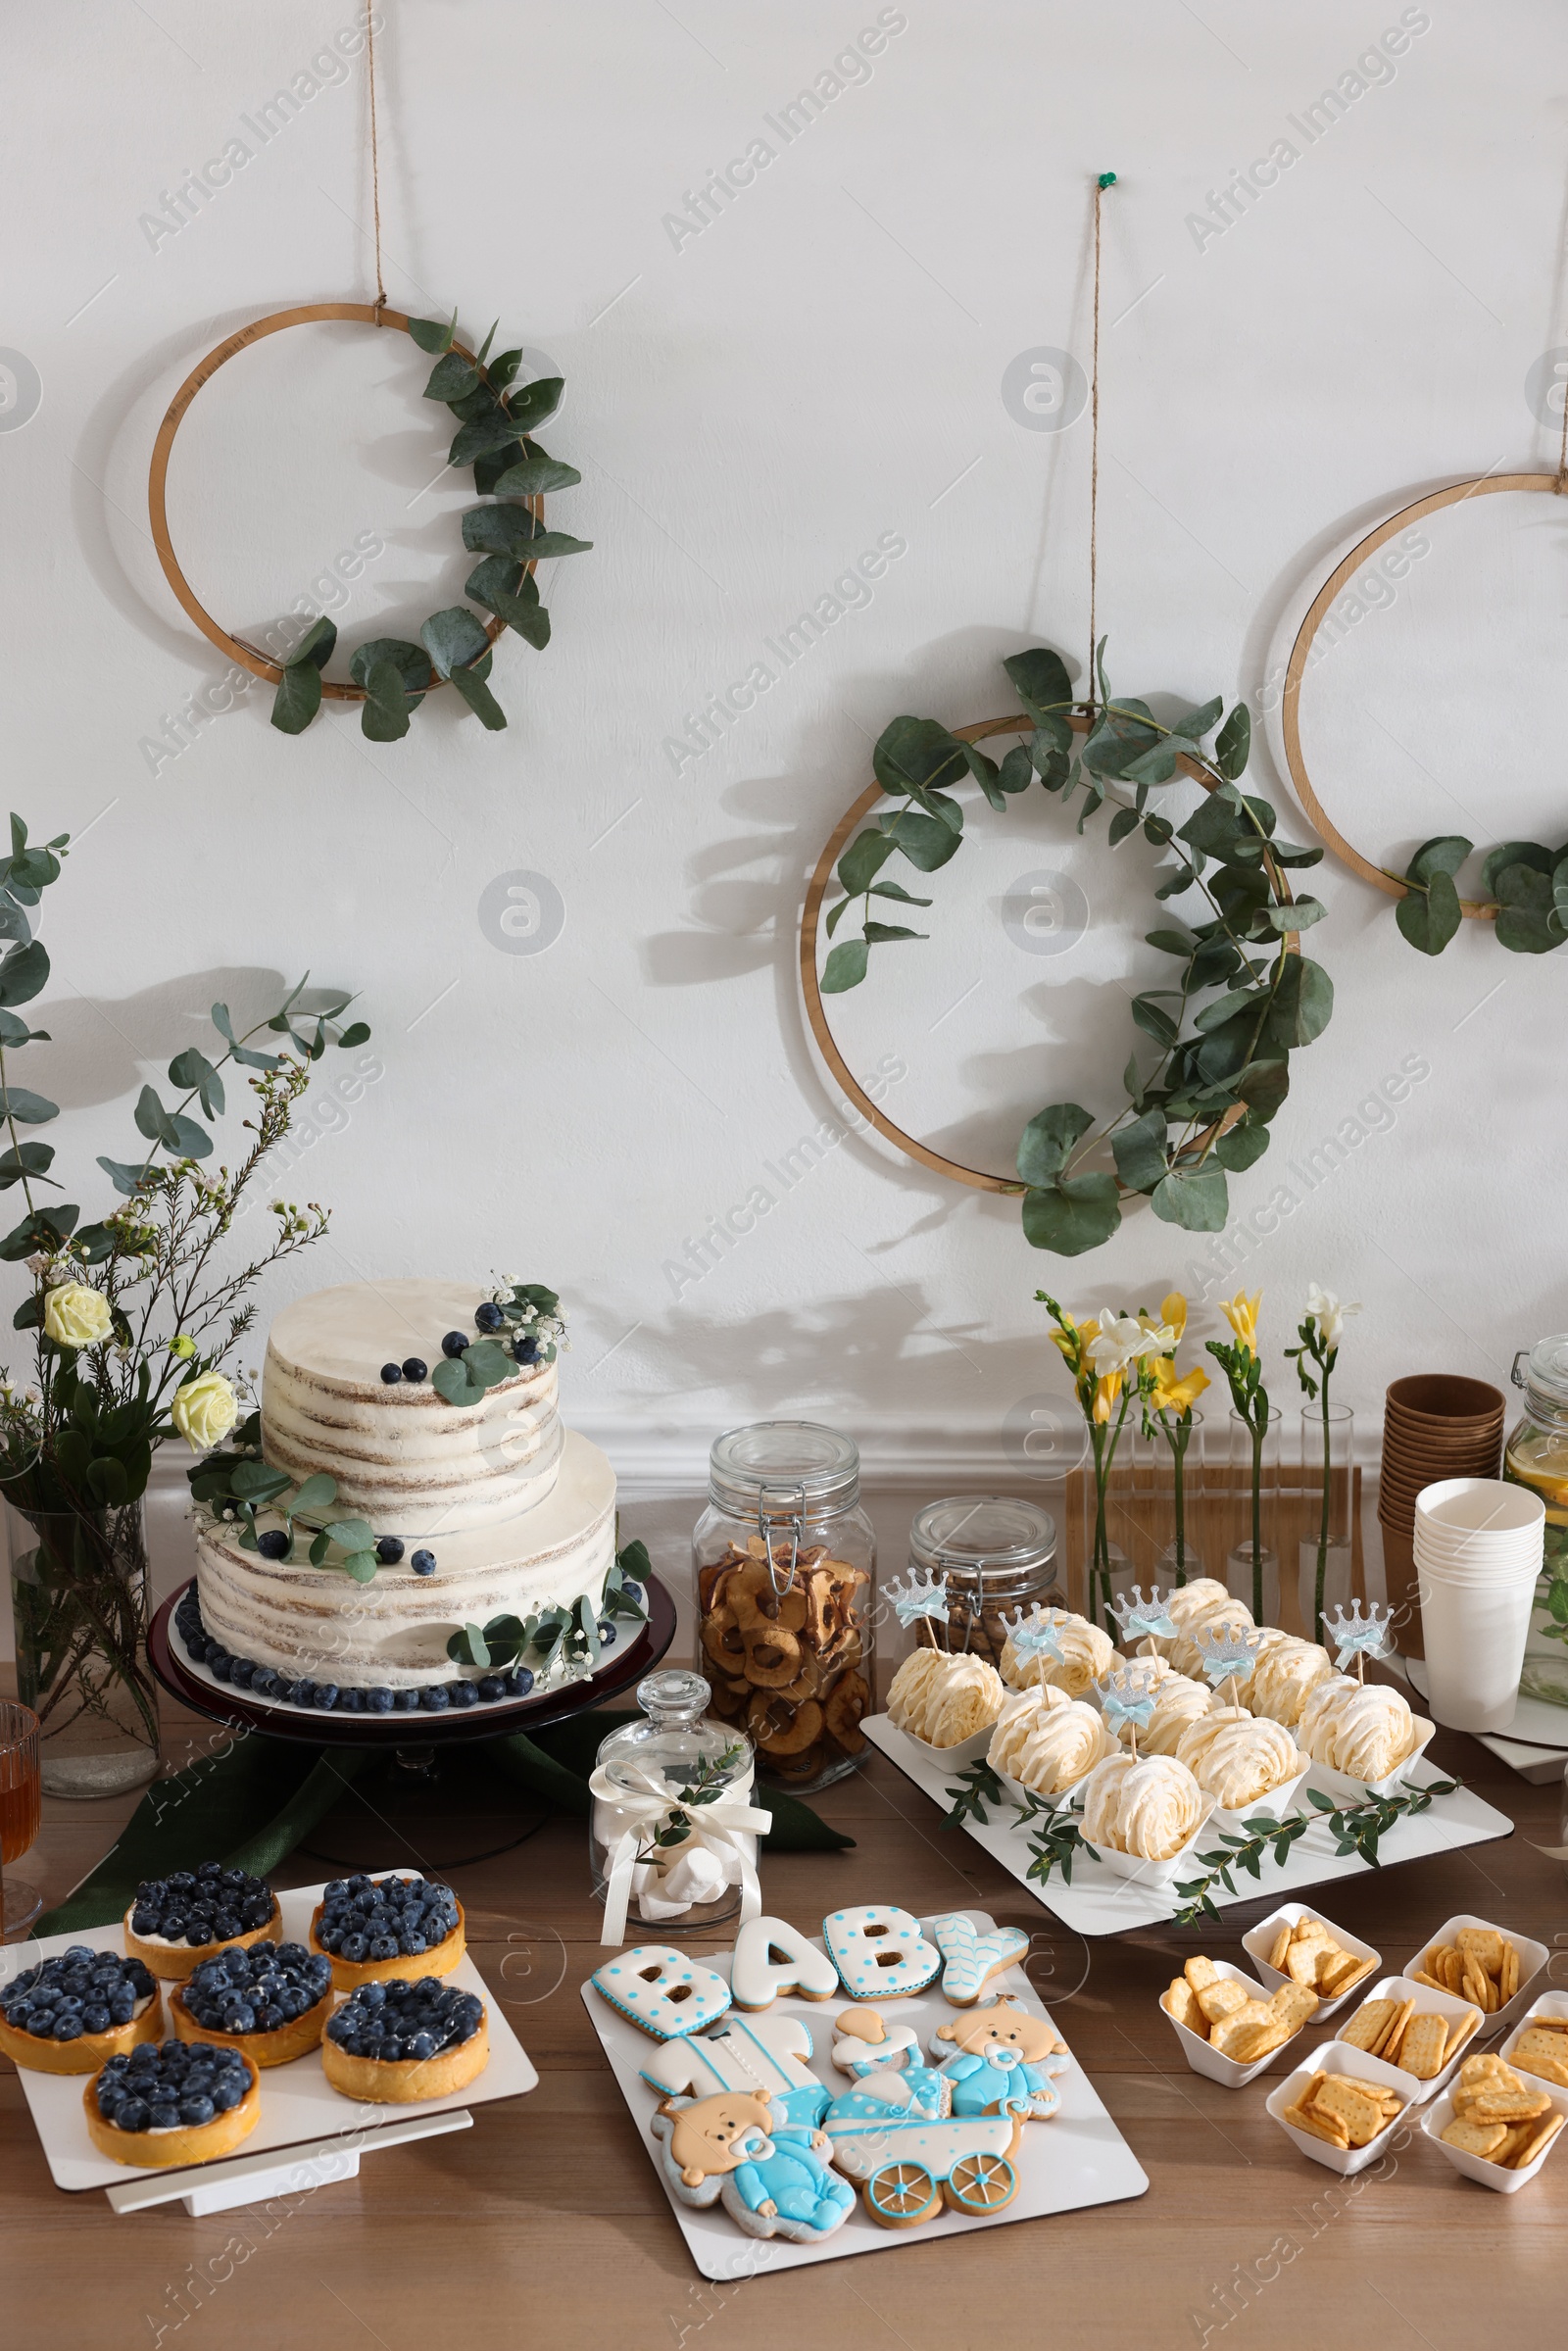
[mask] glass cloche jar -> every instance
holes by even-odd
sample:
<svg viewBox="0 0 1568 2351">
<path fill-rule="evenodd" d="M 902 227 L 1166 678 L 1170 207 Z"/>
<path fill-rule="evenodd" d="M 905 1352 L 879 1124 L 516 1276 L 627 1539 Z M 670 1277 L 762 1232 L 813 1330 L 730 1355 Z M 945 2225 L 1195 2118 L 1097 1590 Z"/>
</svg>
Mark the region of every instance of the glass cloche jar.
<svg viewBox="0 0 1568 2351">
<path fill-rule="evenodd" d="M 858 1721 L 870 1707 L 875 1536 L 859 1500 L 859 1455 L 851 1438 L 811 1421 L 757 1422 L 720 1435 L 710 1451 L 710 1501 L 693 1535 L 700 1663 L 714 1678 L 713 1711 L 746 1731 L 757 1746 L 759 1774 L 801 1793 L 825 1786 L 857 1767 L 867 1748 Z"/>
<path fill-rule="evenodd" d="M 1525 1412 L 1507 1438 L 1503 1476 L 1539 1494 L 1545 1507 L 1544 1566 L 1526 1645 L 1520 1682 L 1520 1695 L 1568 1708 L 1568 1334 L 1549 1337 L 1515 1356 L 1511 1378 L 1525 1393 Z"/>
<path fill-rule="evenodd" d="M 701 1932 L 730 1919 L 759 1915 L 758 1840 L 770 1825 L 770 1816 L 753 1803 L 754 1753 L 743 1732 L 707 1717 L 710 1686 L 700 1674 L 671 1668 L 647 1676 L 636 1689 L 645 1719 L 622 1726 L 602 1742 L 591 1782 L 590 1848 L 595 1897 L 607 1905 L 602 1941 L 615 1945 L 627 1939 L 627 1930 L 677 1925 L 685 1932 Z"/>
<path fill-rule="evenodd" d="M 1056 1528 L 1051 1515 L 1031 1501 L 997 1495 L 945 1498 L 922 1506 L 910 1526 L 910 1568 L 922 1576 L 946 1580 L 948 1602 L 947 1647 L 956 1652 L 970 1651 L 1000 1668 L 1008 1629 L 1001 1619 L 1064 1598 L 1056 1587 Z"/>
</svg>

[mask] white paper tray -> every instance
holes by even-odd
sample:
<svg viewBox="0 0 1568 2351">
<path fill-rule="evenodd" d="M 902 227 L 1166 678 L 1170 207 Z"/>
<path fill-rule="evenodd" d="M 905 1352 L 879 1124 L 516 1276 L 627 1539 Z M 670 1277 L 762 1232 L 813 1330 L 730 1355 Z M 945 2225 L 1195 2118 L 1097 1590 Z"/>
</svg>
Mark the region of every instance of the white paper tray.
<svg viewBox="0 0 1568 2351">
<path fill-rule="evenodd" d="M 1115 1875 L 1085 1850 L 1074 1853 L 1070 1885 L 1056 1869 L 1046 1883 L 1027 1878 L 1033 1859 L 1029 1841 L 1046 1825 L 1042 1820 L 1021 1828 L 1008 1803 L 991 1809 L 987 1825 L 966 1818 L 961 1827 L 1061 1923 L 1086 1936 L 1117 1934 L 1170 1919 L 1185 1903 L 1173 1889 Z M 1514 1823 L 1463 1788 L 1417 1816 L 1403 1818 L 1380 1840 L 1381 1867 L 1511 1836 Z M 1283 1866 L 1265 1857 L 1259 1881 L 1240 1872 L 1234 1897 L 1216 1883 L 1210 1895 L 1218 1909 L 1261 1901 L 1274 1902 L 1301 1888 L 1363 1874 L 1370 1867 L 1358 1855 L 1339 1856 L 1328 1828 L 1316 1822 L 1293 1846 Z M 956 1774 L 933 1769 L 884 1716 L 863 1718 L 860 1727 L 870 1740 L 945 1812 L 951 1812 Z M 1423 1762 L 1411 1775 L 1417 1786 L 1445 1780 L 1446 1774 Z M 1217 1835 L 1211 1845 L 1200 1839 L 1201 1850 L 1220 1849 Z M 1298 1802 L 1315 1783 L 1309 1773 Z M 1204 1874 L 1195 1861 L 1190 1878 Z"/>
<path fill-rule="evenodd" d="M 1011 2158 L 1021 2182 L 1015 2201 L 993 2219 L 971 2219 L 948 2210 L 931 2223 L 906 2229 L 887 2229 L 870 2220 L 858 2195 L 849 2219 L 818 2244 L 750 2237 L 718 2206 L 700 2210 L 678 2200 L 664 2179 L 648 2126 L 661 2096 L 642 2077 L 641 2070 L 661 2044 L 626 2020 L 585 1981 L 580 1993 L 695 2265 L 704 2276 L 721 2281 L 927 2242 L 933 2239 L 1141 2196 L 1151 2183 L 1076 2060 L 1053 2081 L 1062 2103 L 1050 2121 L 1028 2121 Z M 802 2018 L 812 2037 L 811 2071 L 839 2096 L 856 2086 L 852 2079 L 831 2065 L 832 2021 L 853 2000 L 842 1992 L 820 2003 L 784 1995 L 765 2013 Z M 936 2025 L 968 2013 L 946 2000 L 937 1983 L 916 1997 L 875 2002 L 891 2023 L 915 2030 L 923 2051 Z M 981 1999 L 1008 1994 L 1036 2014 L 1048 2014 L 1019 1966 L 989 1979 Z M 700 1962 L 727 1980 L 732 1954 L 701 1948 Z M 995 1926 L 989 1915 L 974 1910 L 963 1912 L 983 1934 Z"/>
<path fill-rule="evenodd" d="M 261 2073 L 261 2116 L 254 2130 L 231 2156 L 199 2166 L 148 2167 L 120 2165 L 99 2153 L 87 2132 L 82 2093 L 90 2076 L 56 2076 L 19 2069 L 21 2082 L 56 2185 L 70 2191 L 98 2187 L 118 2189 L 178 2172 L 212 2181 L 272 2149 L 296 2149 L 347 2138 L 361 2155 L 374 2149 L 379 2130 L 531 2091 L 539 2078 L 471 1959 L 466 1956 L 444 1982 L 477 1993 L 485 2000 L 490 2045 L 489 2063 L 474 2082 L 444 2097 L 408 2105 L 371 2105 L 342 2096 L 326 2082 L 318 2050 Z M 124 1953 L 123 1928 L 85 1928 L 7 1945 L 0 1957 L 7 1980 L 31 1963 L 78 1944 Z M 283 1939 L 305 1942 L 311 1917 L 324 1890 L 319 1885 L 278 1892 Z M 374 1876 L 400 1874 L 395 1866 Z"/>
</svg>

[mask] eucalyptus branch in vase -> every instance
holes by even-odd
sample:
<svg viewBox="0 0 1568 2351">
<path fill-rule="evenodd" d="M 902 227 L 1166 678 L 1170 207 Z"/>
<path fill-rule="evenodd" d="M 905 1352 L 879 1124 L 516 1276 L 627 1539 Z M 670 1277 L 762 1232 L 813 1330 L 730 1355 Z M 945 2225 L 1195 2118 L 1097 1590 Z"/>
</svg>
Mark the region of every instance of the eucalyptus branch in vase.
<svg viewBox="0 0 1568 2351">
<path fill-rule="evenodd" d="M 1345 1318 L 1361 1312 L 1359 1302 L 1343 1303 L 1334 1294 L 1310 1285 L 1305 1314 L 1298 1328 L 1298 1346 L 1285 1350 L 1288 1358 L 1295 1359 L 1299 1383 L 1309 1402 L 1318 1402 L 1321 1427 L 1321 1487 L 1320 1519 L 1316 1549 L 1311 1640 L 1321 1644 L 1324 1639 L 1323 1620 L 1327 1567 L 1332 1526 L 1333 1453 L 1329 1391 Z M 1347 1463 L 1347 1478 L 1351 1478 L 1354 1463 Z"/>
</svg>

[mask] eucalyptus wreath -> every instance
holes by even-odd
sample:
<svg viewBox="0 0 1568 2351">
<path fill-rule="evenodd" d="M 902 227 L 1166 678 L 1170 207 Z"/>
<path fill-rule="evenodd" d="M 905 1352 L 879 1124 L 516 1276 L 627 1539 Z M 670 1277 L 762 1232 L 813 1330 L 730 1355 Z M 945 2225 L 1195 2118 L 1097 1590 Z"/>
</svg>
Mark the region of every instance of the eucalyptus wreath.
<svg viewBox="0 0 1568 2351">
<path fill-rule="evenodd" d="M 1553 850 L 1533 841 L 1509 841 L 1492 849 L 1484 860 L 1481 886 L 1492 908 L 1497 943 L 1514 953 L 1537 955 L 1550 952 L 1568 940 L 1568 844 Z M 1389 875 L 1403 882 L 1406 894 L 1396 903 L 1396 919 L 1405 940 L 1427 955 L 1439 955 L 1461 927 L 1462 906 L 1454 878 L 1476 846 L 1463 836 L 1439 836 L 1426 841 L 1416 852 L 1402 876 Z"/>
<path fill-rule="evenodd" d="M 547 528 L 531 503 L 582 480 L 577 469 L 549 456 L 532 435 L 559 408 L 564 379 L 552 376 L 514 385 L 523 355 L 519 347 L 488 359 L 496 325 L 472 359 L 455 349 L 457 312 L 449 321 L 410 318 L 406 329 L 416 345 L 437 360 L 422 396 L 446 404 L 460 425 L 449 451 L 448 465 L 473 467 L 476 490 L 495 502 L 469 510 L 463 517 L 463 545 L 482 558 L 465 583 L 465 595 L 540 651 L 550 642 L 551 624 L 531 567 L 540 561 L 586 551 L 593 543 Z M 384 637 L 362 644 L 351 657 L 350 676 L 363 691 L 362 731 L 370 740 L 390 742 L 407 734 L 411 714 L 440 678 L 451 683 L 488 730 L 504 729 L 508 719 L 488 687 L 493 656 L 487 628 L 467 604 L 433 612 L 420 627 L 418 643 Z M 337 626 L 323 614 L 289 655 L 276 690 L 270 723 L 295 735 L 312 723 L 322 699 L 321 672 L 336 648 Z"/>
<path fill-rule="evenodd" d="M 1267 1151 L 1270 1123 L 1288 1094 L 1290 1053 L 1319 1037 L 1333 1013 L 1333 984 L 1326 970 L 1298 951 L 1298 936 L 1327 911 L 1313 896 L 1293 897 L 1287 870 L 1317 864 L 1324 851 L 1280 841 L 1271 804 L 1239 788 L 1251 749 L 1249 710 L 1215 698 L 1168 725 L 1141 699 L 1112 697 L 1105 675 L 1102 638 L 1096 650 L 1098 696 L 1075 698 L 1064 662 L 1054 650 L 1033 647 L 1003 663 L 1024 706 L 1018 731 L 1031 734 L 999 763 L 931 718 L 896 717 L 875 744 L 873 773 L 892 803 L 846 849 L 835 870 L 846 894 L 827 914 L 828 936 L 858 907 L 860 932 L 834 945 L 819 981 L 823 994 L 844 993 L 865 980 L 872 949 L 928 936 L 878 917 L 879 906 L 930 906 L 884 872 L 896 855 L 921 874 L 939 871 L 960 848 L 965 812 L 951 788 L 970 777 L 999 813 L 1036 781 L 1065 806 L 1081 793 L 1077 833 L 1104 807 L 1112 848 L 1136 835 L 1169 855 L 1153 893 L 1159 903 L 1197 894 L 1207 912 L 1146 933 L 1147 942 L 1178 963 L 1177 984 L 1134 997 L 1131 1017 L 1157 1052 L 1152 1068 L 1141 1070 L 1136 1050 L 1122 1072 L 1125 1105 L 1101 1123 L 1074 1102 L 1051 1103 L 1027 1122 L 1017 1151 L 1024 1236 L 1032 1246 L 1070 1257 L 1102 1246 L 1119 1228 L 1123 1196 L 1147 1195 L 1161 1219 L 1193 1231 L 1222 1231 L 1229 1216 L 1227 1175 L 1248 1169 Z M 1179 826 L 1148 807 L 1151 792 L 1173 781 L 1183 760 L 1207 788 L 1202 805 Z M 1115 1171 L 1088 1163 L 1108 1151 Z"/>
</svg>

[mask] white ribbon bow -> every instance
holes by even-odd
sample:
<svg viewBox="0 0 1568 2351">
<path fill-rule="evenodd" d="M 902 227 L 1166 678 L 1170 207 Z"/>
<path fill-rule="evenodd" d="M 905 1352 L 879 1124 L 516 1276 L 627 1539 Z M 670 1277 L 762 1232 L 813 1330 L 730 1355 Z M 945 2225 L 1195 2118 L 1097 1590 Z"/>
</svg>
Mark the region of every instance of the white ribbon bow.
<svg viewBox="0 0 1568 2351">
<path fill-rule="evenodd" d="M 623 1943 L 635 1869 L 642 1855 L 640 1849 L 678 1808 L 691 1824 L 680 1849 L 684 1852 L 701 1849 L 738 1862 L 742 1923 L 760 1914 L 760 1889 L 755 1858 L 744 1838 L 765 1834 L 772 1826 L 772 1815 L 746 1802 L 752 1788 L 752 1772 L 710 1801 L 696 1805 L 660 1773 L 646 1766 L 620 1766 L 625 1778 L 612 1778 L 602 1765 L 594 1770 L 588 1786 L 596 1803 L 594 1834 L 604 1841 L 607 1889 L 602 1944 Z M 596 1807 L 603 1805 L 611 1817 L 602 1819 Z"/>
</svg>

